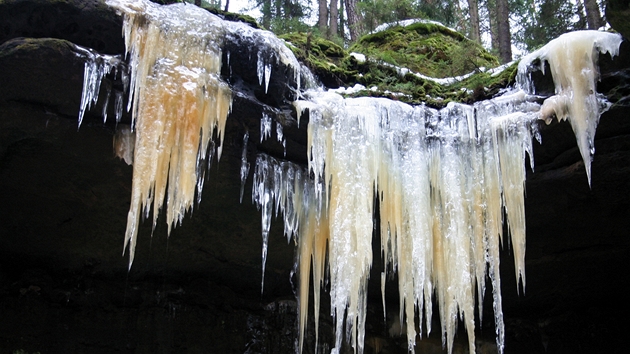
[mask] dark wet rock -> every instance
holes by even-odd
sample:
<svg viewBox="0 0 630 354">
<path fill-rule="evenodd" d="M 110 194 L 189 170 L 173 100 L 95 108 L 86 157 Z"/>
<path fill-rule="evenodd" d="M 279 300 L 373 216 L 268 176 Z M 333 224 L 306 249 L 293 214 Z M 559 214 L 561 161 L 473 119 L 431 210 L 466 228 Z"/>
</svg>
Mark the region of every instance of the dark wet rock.
<svg viewBox="0 0 630 354">
<path fill-rule="evenodd" d="M 52 38 L 15 38 L 0 44 L 0 72 L 2 76 L 2 85 L 0 85 L 0 100 L 4 102 L 16 102 L 29 103 L 45 107 L 52 114 L 58 114 L 68 116 L 78 116 L 81 99 L 81 94 L 85 61 L 72 43 L 65 40 Z"/>
<path fill-rule="evenodd" d="M 114 54 L 124 52 L 124 42 L 121 35 L 122 18 L 106 5 L 104 0 L 59 0 L 55 1 L 43 0 L 1 0 L 0 5 L 0 43 L 13 38 L 19 37 L 42 38 L 48 37 L 68 40 L 76 44 L 94 49 L 102 53 Z"/>
<path fill-rule="evenodd" d="M 605 12 L 606 20 L 611 26 L 615 30 L 622 34 L 626 38 L 630 38 L 630 1 L 626 0 L 607 0 Z"/>
</svg>

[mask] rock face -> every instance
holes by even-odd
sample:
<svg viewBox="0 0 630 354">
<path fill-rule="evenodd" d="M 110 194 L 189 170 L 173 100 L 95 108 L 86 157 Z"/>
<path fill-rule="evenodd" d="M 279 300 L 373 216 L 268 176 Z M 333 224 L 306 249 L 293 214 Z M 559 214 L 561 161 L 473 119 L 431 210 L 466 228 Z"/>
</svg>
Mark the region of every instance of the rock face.
<svg viewBox="0 0 630 354">
<path fill-rule="evenodd" d="M 154 352 L 268 353 L 293 352 L 297 335 L 295 298 L 292 290 L 293 244 L 285 243 L 279 219 L 272 223 L 264 291 L 260 294 L 261 266 L 260 215 L 250 202 L 251 176 L 247 181 L 243 203 L 239 203 L 242 133 L 249 130 L 248 159 L 251 165 L 259 150 L 283 158 L 283 147 L 272 138 L 260 145 L 259 120 L 265 110 L 284 124 L 288 159 L 303 164 L 306 159 L 306 123 L 297 127 L 289 105 L 295 84 L 285 68 L 276 66 L 267 94 L 260 87 L 255 69 L 256 49 L 228 41 L 231 66 L 224 66 L 223 74 L 237 91 L 227 127 L 222 160 L 214 162 L 199 206 L 168 238 L 162 222 L 153 233 L 149 222 L 142 223 L 134 266 L 127 272 L 127 258 L 121 255 L 131 184 L 131 168 L 112 155 L 113 122 L 103 124 L 98 106 L 89 113 L 80 129 L 76 129 L 84 63 L 69 41 L 115 55 L 124 52 L 120 31 L 121 19 L 99 1 L 0 1 L 0 21 L 3 29 L 0 48 L 0 303 L 0 352 Z M 596 139 L 596 153 L 592 168 L 592 186 L 590 190 L 573 134 L 567 122 L 541 127 L 543 145 L 535 144 L 535 170 L 527 178 L 527 293 L 517 295 L 512 258 L 508 246 L 501 255 L 507 353 L 607 353 L 624 351 L 623 334 L 628 328 L 625 304 L 630 254 L 630 123 L 625 112 L 630 54 L 625 42 L 619 59 L 600 58 L 602 80 L 598 88 L 617 103 L 601 119 Z M 406 353 L 406 340 L 399 337 L 395 296 L 390 296 L 384 325 L 378 283 L 372 282 L 369 295 L 366 352 Z M 477 351 L 495 353 L 491 302 L 486 303 Z M 417 343 L 417 352 L 442 352 L 439 332 Z M 332 341 L 331 319 L 322 315 L 319 351 Z M 314 352 L 313 323 L 309 324 L 305 352 Z M 459 334 L 454 352 L 466 351 L 465 336 Z M 372 279 L 377 279 L 381 264 L 376 251 Z"/>
</svg>

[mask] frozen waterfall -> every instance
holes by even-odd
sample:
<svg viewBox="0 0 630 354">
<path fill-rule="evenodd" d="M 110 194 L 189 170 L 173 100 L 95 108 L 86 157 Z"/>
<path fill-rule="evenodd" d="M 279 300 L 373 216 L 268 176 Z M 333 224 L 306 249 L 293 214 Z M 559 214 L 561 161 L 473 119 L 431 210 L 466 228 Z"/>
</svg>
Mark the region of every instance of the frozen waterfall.
<svg viewBox="0 0 630 354">
<path fill-rule="evenodd" d="M 520 61 L 517 86 L 499 97 L 470 105 L 451 103 L 441 110 L 379 98 L 349 98 L 321 89 L 304 90 L 293 104 L 298 115 L 308 114 L 308 166 L 302 166 L 262 154 L 255 160 L 252 199 L 262 212 L 263 278 L 272 214 L 283 218 L 285 237 L 296 240 L 299 302 L 300 352 L 307 320 L 309 284 L 313 273 L 316 334 L 320 310 L 320 291 L 326 277 L 330 285 L 331 310 L 337 332 L 333 354 L 340 350 L 345 333 L 355 352 L 363 353 L 368 279 L 373 259 L 372 241 L 376 202 L 379 206 L 381 251 L 386 271 L 397 273 L 401 321 L 405 321 L 409 350 L 414 349 L 416 331 L 430 333 L 433 303 L 437 301 L 443 341 L 450 354 L 458 321 L 462 321 L 467 332 L 470 351 L 475 352 L 475 311 L 482 312 L 483 297 L 487 276 L 492 288 L 497 347 L 503 352 L 504 332 L 499 273 L 499 247 L 512 246 L 519 291 L 525 289 L 525 158 L 533 161 L 532 146 L 537 120 L 568 119 L 573 127 L 590 184 L 590 163 L 594 153 L 593 141 L 598 120 L 608 103 L 595 90 L 598 73 L 596 58 L 600 52 L 616 56 L 622 38 L 615 34 L 591 31 L 564 35 Z M 131 268 L 141 215 L 155 223 L 166 201 L 166 222 L 170 231 L 200 198 L 205 172 L 215 153 L 220 158 L 225 124 L 232 106 L 232 89 L 220 76 L 224 38 L 238 34 L 265 48 L 256 57 L 258 82 L 267 93 L 272 72 L 269 62 L 277 59 L 293 69 L 299 87 L 300 65 L 286 46 L 271 33 L 224 21 L 198 7 L 183 5 L 159 6 L 144 0 L 106 0 L 123 14 L 128 63 L 87 51 L 80 123 L 84 112 L 97 98 L 101 78 L 115 67 L 128 83 L 133 122 L 130 130 L 120 130 L 115 139 L 117 154 L 134 165 L 131 200 L 124 246 L 129 249 Z M 541 104 L 529 77 L 534 62 L 549 63 L 556 93 Z M 261 116 L 261 140 L 271 136 L 273 116 Z M 250 170 L 244 149 L 240 179 L 244 182 Z M 278 140 L 284 144 L 280 123 L 275 128 Z M 509 235 L 502 235 L 505 214 Z M 123 107 L 119 93 L 115 106 Z M 380 279 L 385 288 L 386 273 Z"/>
</svg>

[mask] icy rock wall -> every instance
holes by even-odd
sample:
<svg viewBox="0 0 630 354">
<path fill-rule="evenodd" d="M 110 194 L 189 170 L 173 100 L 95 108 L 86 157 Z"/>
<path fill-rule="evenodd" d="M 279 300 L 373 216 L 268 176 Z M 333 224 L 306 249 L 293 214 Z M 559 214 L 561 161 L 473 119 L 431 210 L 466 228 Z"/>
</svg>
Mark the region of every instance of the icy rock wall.
<svg viewBox="0 0 630 354">
<path fill-rule="evenodd" d="M 470 351 L 474 352 L 475 302 L 482 314 L 483 298 L 475 299 L 475 286 L 480 298 L 485 292 L 486 275 L 491 280 L 498 350 L 502 353 L 504 345 L 504 329 L 500 291 L 499 248 L 503 243 L 503 216 L 505 212 L 519 286 L 525 291 L 525 160 L 528 154 L 533 167 L 532 138 L 539 136 L 535 130 L 537 119 L 571 119 L 578 144 L 592 144 L 596 123 L 608 104 L 596 91 L 597 72 L 596 59 L 599 53 L 617 54 L 621 36 L 595 31 L 565 35 L 522 61 L 517 89 L 505 92 L 502 96 L 470 106 L 452 103 L 440 111 L 421 106 L 414 107 L 391 100 L 368 98 L 345 99 L 331 92 L 308 91 L 305 100 L 294 102 L 299 114 L 308 110 L 309 168 L 314 176 L 309 208 L 319 214 L 298 220 L 299 236 L 300 312 L 300 327 L 306 323 L 309 276 L 312 263 L 315 287 L 322 284 L 321 271 L 327 264 L 330 270 L 331 313 L 336 322 L 336 342 L 333 352 L 339 352 L 344 333 L 356 351 L 363 352 L 367 283 L 372 260 L 371 242 L 375 199 L 380 204 L 381 248 L 386 269 L 398 273 L 401 318 L 405 318 L 409 350 L 413 350 L 416 336 L 415 317 L 431 332 L 432 301 L 438 301 L 443 342 L 451 353 L 457 322 L 463 321 L 468 334 Z M 535 59 L 551 61 L 557 95 L 546 99 L 541 106 L 527 74 Z M 271 191 L 271 199 L 254 198 L 264 211 L 276 192 Z M 585 155 L 585 166 L 590 177 L 590 155 Z M 383 298 L 386 274 L 381 275 Z M 300 349 L 304 341 L 301 327 Z M 320 310 L 316 299 L 315 312 Z"/>
<path fill-rule="evenodd" d="M 470 105 L 452 103 L 440 110 L 383 99 L 365 98 L 346 99 L 330 91 L 308 90 L 294 103 L 298 116 L 308 111 L 308 169 L 261 154 L 255 162 L 252 199 L 262 213 L 263 275 L 272 214 L 283 219 L 286 238 L 297 241 L 298 302 L 301 352 L 308 308 L 308 295 L 311 270 L 313 275 L 316 334 L 319 316 L 320 291 L 327 276 L 330 285 L 331 309 L 336 329 L 335 353 L 340 350 L 345 333 L 354 350 L 363 353 L 368 279 L 373 257 L 372 242 L 375 202 L 379 203 L 381 250 L 387 272 L 396 272 L 399 278 L 400 318 L 405 320 L 409 350 L 414 349 L 416 334 L 415 317 L 430 333 L 433 301 L 438 303 L 443 342 L 451 353 L 458 320 L 465 324 L 471 353 L 475 350 L 475 304 L 482 314 L 482 299 L 488 275 L 492 288 L 498 351 L 504 351 L 504 329 L 500 291 L 499 248 L 503 244 L 502 225 L 505 211 L 518 279 L 525 289 L 525 233 L 524 190 L 526 153 L 532 160 L 532 138 L 536 136 L 535 121 L 552 117 L 571 120 L 590 177 L 593 133 L 606 103 L 596 92 L 597 69 L 595 60 L 597 52 L 616 54 L 621 37 L 596 31 L 581 35 L 566 35 L 520 62 L 518 88 L 494 99 Z M 260 47 L 256 61 L 258 84 L 267 91 L 272 73 L 269 60 L 277 60 L 292 68 L 299 87 L 300 66 L 287 48 L 271 34 L 238 24 L 228 24 L 196 7 L 183 4 L 161 7 L 144 0 L 108 0 L 108 4 L 124 14 L 124 32 L 128 54 L 130 101 L 133 122 L 130 130 L 121 130 L 114 141 L 118 155 L 134 165 L 131 202 L 125 241 L 132 263 L 140 215 L 148 218 L 153 209 L 153 226 L 165 200 L 168 231 L 193 207 L 196 192 L 198 203 L 205 172 L 215 153 L 220 157 L 225 122 L 231 106 L 231 89 L 220 77 L 222 43 L 227 38 L 246 38 Z M 114 67 L 125 67 L 115 59 L 89 53 L 81 112 L 97 99 L 100 79 Z M 550 62 L 557 93 L 540 105 L 527 75 L 536 60 Z M 261 121 L 261 140 L 271 136 L 272 118 L 263 114 Z M 245 181 L 250 170 L 244 150 L 240 179 Z M 277 140 L 283 141 L 281 125 L 276 125 Z M 385 272 L 381 277 L 384 302 Z"/>
</svg>

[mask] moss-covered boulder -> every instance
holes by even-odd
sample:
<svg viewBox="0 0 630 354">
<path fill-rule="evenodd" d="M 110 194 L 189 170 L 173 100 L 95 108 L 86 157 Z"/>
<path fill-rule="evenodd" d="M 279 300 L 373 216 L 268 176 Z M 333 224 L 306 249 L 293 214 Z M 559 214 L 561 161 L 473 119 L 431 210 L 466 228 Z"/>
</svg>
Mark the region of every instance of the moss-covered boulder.
<svg viewBox="0 0 630 354">
<path fill-rule="evenodd" d="M 106 5 L 104 0 L 10 0 L 0 0 L 0 43 L 19 37 L 38 38 L 54 38 L 63 39 L 82 46 L 94 49 L 102 53 L 115 54 L 124 52 L 124 43 L 121 32 L 122 18 L 116 14 L 115 10 Z"/>
<path fill-rule="evenodd" d="M 419 21 L 406 26 L 393 26 L 386 30 L 364 36 L 350 48 L 351 51 L 363 53 L 372 58 L 377 59 L 396 66 L 403 67 L 418 73 L 435 78 L 454 77 L 467 74 L 481 68 L 491 68 L 499 65 L 498 59 L 489 53 L 479 44 L 466 38 L 460 33 L 438 23 L 426 21 Z"/>
<path fill-rule="evenodd" d="M 336 88 L 343 86 L 352 85 L 357 82 L 359 73 L 356 59 L 350 56 L 348 52 L 339 45 L 329 40 L 320 37 L 311 33 L 289 33 L 279 37 L 288 42 L 289 47 L 300 61 L 305 64 L 322 83 L 325 86 L 329 88 Z"/>
<path fill-rule="evenodd" d="M 442 107 L 452 101 L 469 103 L 495 95 L 499 90 L 513 83 L 516 71 L 516 64 L 511 65 L 503 70 L 487 71 L 499 65 L 499 60 L 478 44 L 465 38 L 462 34 L 435 22 L 420 21 L 406 26 L 396 26 L 380 32 L 364 36 L 355 44 L 347 50 L 333 42 L 311 34 L 295 33 L 282 36 L 289 44 L 294 53 L 321 81 L 324 86 L 331 88 L 354 86 L 358 82 L 369 89 L 352 93 L 353 96 L 372 96 L 387 97 L 415 104 L 423 103 L 436 107 Z M 365 56 L 364 60 L 352 53 L 359 53 Z"/>
</svg>

